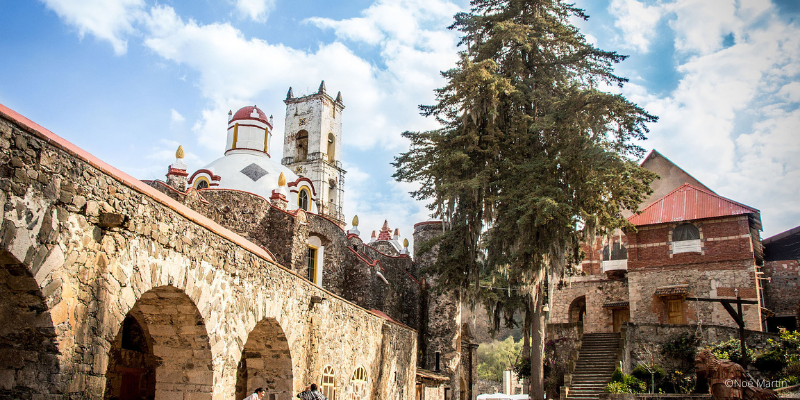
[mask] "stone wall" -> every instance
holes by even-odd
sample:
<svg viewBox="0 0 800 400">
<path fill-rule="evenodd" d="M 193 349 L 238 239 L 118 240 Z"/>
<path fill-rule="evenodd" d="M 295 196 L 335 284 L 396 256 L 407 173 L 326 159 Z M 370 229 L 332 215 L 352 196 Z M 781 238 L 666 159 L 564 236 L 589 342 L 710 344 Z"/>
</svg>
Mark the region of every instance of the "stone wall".
<svg viewBox="0 0 800 400">
<path fill-rule="evenodd" d="M 800 263 L 796 260 L 788 260 L 784 261 L 766 261 L 761 269 L 764 278 L 768 279 L 768 281 L 763 281 L 765 294 L 765 307 L 779 316 L 797 317 L 800 312 Z"/>
<path fill-rule="evenodd" d="M 394 398 L 413 391 L 417 332 L 364 310 L 280 267 L 266 251 L 157 191 L 120 172 L 4 107 L 0 126 L 0 203 L 5 204 L 0 239 L 0 291 L 0 304 L 5 320 L 19 322 L 14 325 L 4 323 L 0 336 L 0 397 L 27 398 L 103 398 L 108 376 L 121 373 L 120 386 L 136 371 L 113 369 L 125 362 L 113 359 L 120 334 L 126 332 L 123 322 L 127 316 L 135 316 L 148 340 L 147 353 L 161 360 L 155 374 L 155 398 L 181 396 L 194 399 L 231 399 L 239 388 L 265 383 L 271 399 L 289 400 L 310 381 L 320 382 L 322 368 L 329 364 L 336 370 L 337 390 L 345 390 L 354 368 L 361 364 L 370 372 L 368 379 L 376 399 Z M 276 363 L 273 369 L 261 370 L 261 377 L 250 369 L 266 356 Z M 273 345 L 254 339 L 252 333 L 270 335 Z"/>
<path fill-rule="evenodd" d="M 588 275 L 590 276 L 572 277 L 566 287 L 556 287 L 550 291 L 550 324 L 560 324 L 578 322 L 572 314 L 570 308 L 578 298 L 584 297 L 586 310 L 583 326 L 586 333 L 609 332 L 613 331 L 612 309 L 604 307 L 605 304 L 613 302 L 628 302 L 628 283 L 626 279 L 605 279 L 605 275 Z"/>
<path fill-rule="evenodd" d="M 755 274 L 755 267 L 752 261 L 699 264 L 693 265 L 693 268 L 679 269 L 642 269 L 628 272 L 628 277 L 631 321 L 637 323 L 667 323 L 665 298 L 655 294 L 659 287 L 684 284 L 688 286 L 687 297 L 724 298 L 734 298 L 734 289 L 739 287 L 739 294 L 743 299 L 757 300 L 754 278 Z M 699 320 L 706 324 L 736 327 L 736 323 L 720 303 L 683 301 L 683 323 L 694 324 Z M 744 305 L 743 309 L 746 329 L 761 330 L 759 305 Z"/>
<path fill-rule="evenodd" d="M 662 355 L 661 351 L 664 344 L 684 334 L 697 335 L 701 340 L 700 346 L 704 347 L 719 342 L 739 338 L 738 328 L 716 325 L 702 325 L 699 331 L 697 325 L 651 324 L 639 324 L 629 323 L 624 326 L 623 337 L 625 345 L 623 355 L 623 364 L 626 374 L 630 372 L 636 365 L 642 362 L 647 362 L 647 349 L 655 356 L 658 364 L 668 371 L 677 369 L 681 369 L 681 365 Z M 779 339 L 777 334 L 747 330 L 744 343 L 750 348 L 757 349 L 766 349 L 768 339 Z"/>
</svg>

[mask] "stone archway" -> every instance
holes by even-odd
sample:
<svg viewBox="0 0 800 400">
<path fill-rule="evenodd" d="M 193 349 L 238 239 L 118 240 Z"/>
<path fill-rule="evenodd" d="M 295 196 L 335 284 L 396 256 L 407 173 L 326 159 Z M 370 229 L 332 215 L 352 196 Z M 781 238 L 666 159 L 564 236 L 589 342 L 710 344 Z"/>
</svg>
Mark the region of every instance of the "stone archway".
<svg viewBox="0 0 800 400">
<path fill-rule="evenodd" d="M 37 394 L 49 394 L 61 392 L 59 375 L 60 371 L 59 354 L 56 331 L 43 295 L 36 281 L 24 264 L 15 263 L 7 252 L 0 253 L 0 322 L 0 388 L 0 398 L 31 399 Z"/>
<path fill-rule="evenodd" d="M 584 322 L 586 313 L 586 300 L 585 296 L 579 296 L 572 301 L 569 308 L 569 322 L 572 323 Z"/>
<path fill-rule="evenodd" d="M 143 294 L 126 316 L 109 352 L 109 361 L 106 377 L 105 399 L 200 398 L 211 398 L 214 378 L 210 343 L 204 320 L 192 300 L 180 289 L 170 286 L 160 286 Z"/>
<path fill-rule="evenodd" d="M 247 338 L 237 370 L 236 395 L 235 399 L 240 400 L 260 387 L 266 390 L 265 400 L 292 400 L 293 382 L 292 360 L 288 341 L 280 324 L 274 318 L 265 318 L 256 325 Z"/>
</svg>

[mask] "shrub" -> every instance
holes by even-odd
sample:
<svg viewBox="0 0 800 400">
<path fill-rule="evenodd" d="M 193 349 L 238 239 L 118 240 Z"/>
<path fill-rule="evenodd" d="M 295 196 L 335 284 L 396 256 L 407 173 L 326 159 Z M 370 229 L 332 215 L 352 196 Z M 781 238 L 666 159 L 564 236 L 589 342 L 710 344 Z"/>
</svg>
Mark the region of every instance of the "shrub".
<svg viewBox="0 0 800 400">
<path fill-rule="evenodd" d="M 631 375 L 639 379 L 644 381 L 649 382 L 651 378 L 651 373 L 645 364 L 640 364 L 635 367 L 631 373 Z M 653 377 L 656 381 L 662 380 L 666 375 L 666 373 L 664 369 L 657 365 L 650 368 L 654 370 Z"/>
<path fill-rule="evenodd" d="M 694 333 L 683 333 L 674 337 L 662 345 L 662 354 L 671 358 L 677 360 L 686 365 L 694 365 L 694 360 L 698 346 L 700 345 L 700 340 Z"/>
<path fill-rule="evenodd" d="M 741 352 L 741 345 L 739 339 L 734 338 L 724 342 L 719 342 L 707 347 L 718 359 L 727 359 L 742 365 L 743 358 Z M 747 354 L 748 363 L 753 361 L 755 357 L 753 350 L 749 346 L 746 350 Z"/>
<path fill-rule="evenodd" d="M 606 385 L 605 390 L 606 393 L 612 393 L 616 394 L 621 393 L 632 393 L 628 386 L 621 382 L 616 382 L 612 381 Z"/>
<path fill-rule="evenodd" d="M 611 382 L 614 383 L 624 383 L 624 379 L 625 375 L 622 371 L 621 368 L 617 367 L 614 371 L 612 375 Z"/>
</svg>

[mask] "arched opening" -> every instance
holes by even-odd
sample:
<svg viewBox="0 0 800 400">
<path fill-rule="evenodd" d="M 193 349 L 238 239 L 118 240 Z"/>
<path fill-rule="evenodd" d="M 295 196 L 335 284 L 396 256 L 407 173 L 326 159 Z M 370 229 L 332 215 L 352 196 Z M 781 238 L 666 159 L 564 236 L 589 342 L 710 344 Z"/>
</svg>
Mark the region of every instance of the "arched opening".
<svg viewBox="0 0 800 400">
<path fill-rule="evenodd" d="M 695 240 L 699 240 L 700 236 L 698 228 L 692 224 L 686 223 L 678 225 L 674 230 L 672 238 L 674 242 L 683 241 Z"/>
<path fill-rule="evenodd" d="M 299 190 L 298 195 L 298 208 L 300 208 L 306 211 L 310 210 L 309 209 L 310 199 L 310 195 L 308 189 L 304 187 Z"/>
<path fill-rule="evenodd" d="M 110 354 L 106 383 L 105 398 L 110 399 L 130 400 L 137 399 L 151 399 L 155 397 L 155 372 L 157 365 L 157 360 L 152 350 L 152 340 L 143 327 L 144 316 L 135 310 L 128 314 L 123 322 L 121 330 L 115 339 Z"/>
<path fill-rule="evenodd" d="M 335 400 L 336 387 L 335 384 L 335 373 L 334 368 L 330 365 L 328 365 L 323 368 L 322 375 L 321 385 L 320 389 L 323 395 L 324 395 L 330 400 Z"/>
<path fill-rule="evenodd" d="M 368 397 L 369 391 L 367 379 L 367 374 L 366 369 L 362 366 L 358 366 L 354 371 L 350 381 L 350 387 L 349 400 L 360 400 L 364 399 Z"/>
<path fill-rule="evenodd" d="M 205 179 L 198 178 L 195 187 L 197 189 L 204 189 L 209 187 L 209 184 L 207 180 Z"/>
<path fill-rule="evenodd" d="M 171 286 L 161 286 L 144 293 L 128 313 L 119 330 L 110 350 L 104 399 L 133 399 L 211 397 L 213 389 L 213 369 L 210 343 L 203 319 L 193 301 L 181 290 Z"/>
<path fill-rule="evenodd" d="M 237 370 L 236 399 L 242 399 L 261 386 L 267 391 L 264 399 L 287 400 L 292 399 L 293 383 L 292 361 L 288 341 L 279 323 L 275 319 L 270 318 L 260 321 L 250 333 L 245 344 Z"/>
<path fill-rule="evenodd" d="M 308 131 L 302 130 L 297 133 L 296 140 L 296 158 L 295 162 L 301 162 L 307 160 L 308 150 Z"/>
<path fill-rule="evenodd" d="M 569 315 L 570 323 L 580 323 L 584 322 L 586 311 L 586 301 L 585 296 L 580 296 L 572 301 L 569 310 Z"/>
<path fill-rule="evenodd" d="M 24 265 L 15 263 L 11 254 L 4 252 L 0 256 L 0 322 L 0 375 L 3 379 L 0 385 L 0 398 L 12 398 L 19 399 L 30 398 L 37 394 L 61 393 L 60 384 L 64 378 L 60 377 L 59 354 L 56 332 L 47 306 L 36 281 Z"/>
<path fill-rule="evenodd" d="M 329 133 L 328 135 L 327 152 L 328 161 L 332 163 L 335 161 L 335 151 L 336 139 L 334 134 L 333 133 Z"/>
</svg>

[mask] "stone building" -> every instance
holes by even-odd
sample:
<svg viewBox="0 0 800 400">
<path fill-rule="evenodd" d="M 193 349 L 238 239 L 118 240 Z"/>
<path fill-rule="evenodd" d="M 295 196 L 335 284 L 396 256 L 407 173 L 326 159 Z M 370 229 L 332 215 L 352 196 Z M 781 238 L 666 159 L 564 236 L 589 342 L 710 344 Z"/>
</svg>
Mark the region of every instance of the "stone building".
<svg viewBox="0 0 800 400">
<path fill-rule="evenodd" d="M 766 308 L 770 314 L 766 319 L 765 331 L 776 332 L 781 328 L 792 330 L 799 329 L 798 320 L 800 313 L 800 226 L 763 240 L 764 256 L 763 277 L 762 281 L 764 286 L 763 299 Z"/>
<path fill-rule="evenodd" d="M 267 389 L 267 399 L 289 400 L 313 381 L 332 399 L 472 399 L 476 372 L 475 347 L 461 320 L 461 301 L 457 292 L 438 294 L 430 290 L 437 278 L 419 272 L 436 258 L 437 248 L 415 256 L 386 223 L 376 238 L 362 241 L 356 216 L 346 231 L 341 207 L 344 170 L 340 162 L 342 96 L 328 97 L 322 84 L 317 94 L 296 98 L 288 91 L 283 161 L 271 160 L 272 117 L 254 105 L 230 113 L 224 156 L 192 172 L 180 147 L 164 181 L 140 182 L 0 104 L 0 202 L 5 205 L 0 240 L 0 398 L 146 399 L 240 399 L 259 386 Z M 441 222 L 430 221 L 415 225 L 414 241 L 419 244 L 443 231 Z"/>
<path fill-rule="evenodd" d="M 654 150 L 641 165 L 662 177 L 651 185 L 654 192 L 640 207 L 640 214 L 628 213 L 628 220 L 635 228 L 617 232 L 582 245 L 586 257 L 573 275 L 550 285 L 549 298 L 550 311 L 547 329 L 548 340 L 565 340 L 564 353 L 571 366 L 565 377 L 561 397 L 574 398 L 597 397 L 608 382 L 615 365 L 621 362 L 626 373 L 648 356 L 660 357 L 659 346 L 683 334 L 697 335 L 705 344 L 737 337 L 738 324 L 719 302 L 692 300 L 697 299 L 742 299 L 755 303 L 743 305 L 743 321 L 749 333 L 746 339 L 750 345 L 766 342 L 765 336 L 759 333 L 763 327 L 761 269 L 764 260 L 759 233 L 762 229 L 759 210 L 718 195 Z"/>
</svg>

